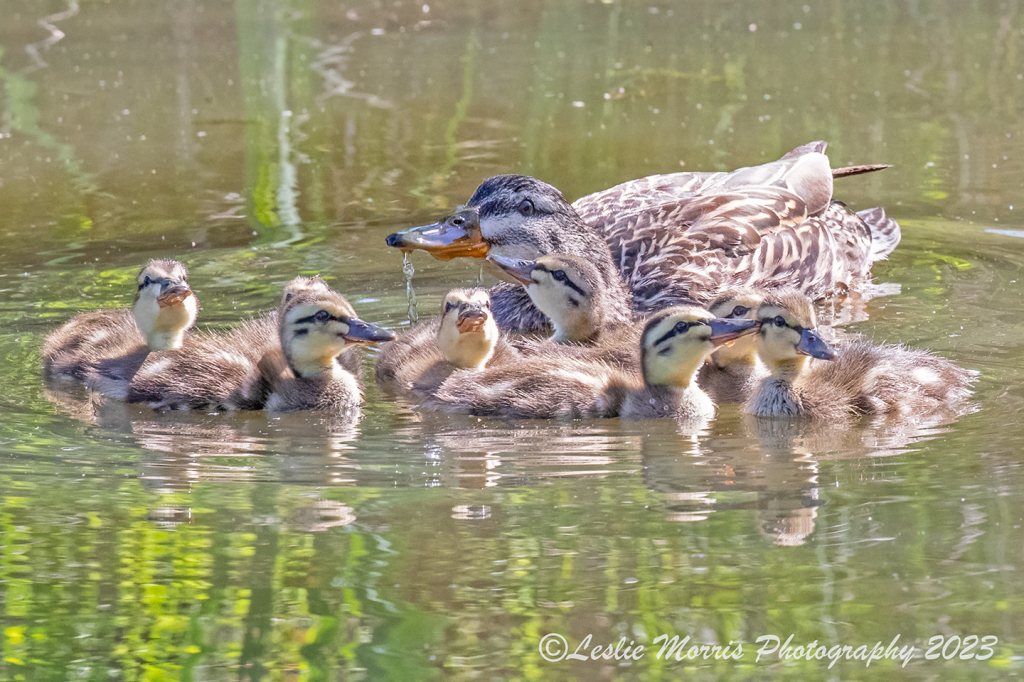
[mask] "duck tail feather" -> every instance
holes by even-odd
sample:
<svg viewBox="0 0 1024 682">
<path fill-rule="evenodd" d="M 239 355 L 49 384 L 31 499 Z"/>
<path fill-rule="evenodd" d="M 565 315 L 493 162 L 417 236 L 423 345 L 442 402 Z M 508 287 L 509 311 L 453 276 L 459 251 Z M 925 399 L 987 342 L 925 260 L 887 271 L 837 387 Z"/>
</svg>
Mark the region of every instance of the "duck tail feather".
<svg viewBox="0 0 1024 682">
<path fill-rule="evenodd" d="M 871 248 L 870 257 L 872 262 L 885 259 L 894 250 L 901 240 L 901 231 L 897 222 L 886 215 L 884 210 L 881 206 L 857 212 L 857 216 L 867 224 L 871 233 Z"/>
<path fill-rule="evenodd" d="M 850 166 L 832 169 L 832 174 L 833 178 L 840 178 L 863 174 L 877 171 L 892 167 L 892 164 L 866 164 L 862 165 Z"/>
</svg>

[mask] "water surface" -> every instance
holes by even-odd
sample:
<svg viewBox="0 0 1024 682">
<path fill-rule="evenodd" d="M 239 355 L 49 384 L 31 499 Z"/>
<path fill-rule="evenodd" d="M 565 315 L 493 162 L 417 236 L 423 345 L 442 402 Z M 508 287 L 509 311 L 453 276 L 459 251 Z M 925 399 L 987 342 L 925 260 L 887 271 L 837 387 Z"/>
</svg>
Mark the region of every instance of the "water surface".
<svg viewBox="0 0 1024 682">
<path fill-rule="evenodd" d="M 342 5 L 314 0 L 6 2 L 0 33 L 0 541 L 3 679 L 797 679 L 1001 679 L 1020 674 L 1024 635 L 1020 438 L 1022 419 L 1024 96 L 1024 18 L 1017 3 L 367 2 Z M 764 162 L 816 138 L 828 140 L 832 164 L 892 163 L 890 171 L 837 182 L 837 196 L 856 210 L 882 204 L 903 226 L 904 241 L 888 261 L 875 266 L 876 296 L 835 304 L 844 329 L 934 350 L 981 373 L 973 412 L 952 423 L 860 423 L 848 430 L 757 423 L 727 405 L 704 433 L 680 433 L 671 421 L 507 422 L 423 413 L 370 387 L 361 420 L 302 414 L 165 414 L 45 389 L 38 362 L 43 336 L 78 312 L 129 305 L 134 274 L 149 257 L 177 258 L 189 266 L 204 325 L 218 330 L 274 305 L 294 274 L 320 272 L 350 299 L 363 318 L 400 330 L 409 324 L 400 255 L 382 244 L 389 232 L 430 221 L 467 198 L 483 177 L 500 172 L 529 172 L 561 188 L 569 200 L 635 177 L 677 170 L 723 170 Z M 917 654 L 902 671 L 892 662 L 755 659 L 759 636 L 792 636 L 794 645 L 915 645 Z M 420 311 L 430 314 L 448 288 L 478 282 L 478 265 L 413 255 Z M 640 660 L 545 661 L 539 644 L 551 632 L 592 646 L 629 640 L 649 647 Z M 705 644 L 745 643 L 741 660 L 659 661 L 654 640 L 663 633 Z M 950 659 L 924 660 L 930 639 L 938 635 Z M 998 638 L 991 649 L 962 651 L 971 636 Z"/>
</svg>

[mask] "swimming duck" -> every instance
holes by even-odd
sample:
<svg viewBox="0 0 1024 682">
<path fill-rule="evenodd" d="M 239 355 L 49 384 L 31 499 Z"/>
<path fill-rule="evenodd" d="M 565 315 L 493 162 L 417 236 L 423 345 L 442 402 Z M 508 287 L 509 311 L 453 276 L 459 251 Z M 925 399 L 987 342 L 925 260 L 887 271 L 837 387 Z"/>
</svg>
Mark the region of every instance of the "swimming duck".
<svg viewBox="0 0 1024 682">
<path fill-rule="evenodd" d="M 286 286 L 278 311 L 255 318 L 224 334 L 195 334 L 180 348 L 163 354 L 155 361 L 145 363 L 132 380 L 124 397 L 125 402 L 147 404 L 158 409 L 254 410 L 341 409 L 361 403 L 362 389 L 358 376 L 348 369 L 348 361 L 339 358 L 356 345 L 392 339 L 391 333 L 358 319 L 348 302 L 319 278 L 297 278 Z"/>
<path fill-rule="evenodd" d="M 477 373 L 455 372 L 444 382 L 428 405 L 449 411 L 522 418 L 577 418 L 621 416 L 630 420 L 673 415 L 684 418 L 714 415 L 714 405 L 692 380 L 700 365 L 714 347 L 753 330 L 757 323 L 752 320 L 719 320 L 694 305 L 669 308 L 653 316 L 644 328 L 641 353 L 642 377 L 621 366 L 599 360 L 565 356 L 558 353 L 558 347 Z"/>
<path fill-rule="evenodd" d="M 769 292 L 758 309 L 758 353 L 771 374 L 760 382 L 744 405 L 744 411 L 757 416 L 804 416 L 836 422 L 862 414 L 891 414 L 915 417 L 936 411 L 957 411 L 970 394 L 978 373 L 961 368 L 947 360 L 927 351 L 889 344 L 876 344 L 863 340 L 856 340 L 837 350 L 829 346 L 816 331 L 813 306 L 808 298 L 796 292 Z M 829 361 L 823 364 L 809 364 L 812 358 Z"/>
<path fill-rule="evenodd" d="M 452 289 L 441 302 L 440 315 L 400 335 L 392 342 L 382 345 L 375 364 L 375 376 L 378 383 L 391 388 L 426 395 L 432 394 L 451 373 L 458 369 L 482 370 L 493 359 L 499 361 L 515 352 L 501 336 L 493 317 L 488 293 L 481 289 Z"/>
<path fill-rule="evenodd" d="M 360 405 L 363 399 L 362 382 L 336 360 L 356 346 L 394 340 L 395 336 L 384 329 L 360 320 L 352 307 L 344 297 L 332 290 L 307 289 L 296 293 L 283 302 L 278 312 L 281 350 L 289 371 L 267 370 L 268 356 L 264 357 L 259 364 L 264 377 L 268 379 L 270 391 L 265 408 L 270 411 L 317 410 L 337 412 Z"/>
<path fill-rule="evenodd" d="M 899 226 L 879 208 L 853 214 L 832 199 L 832 178 L 879 169 L 880 165 L 831 170 L 821 141 L 796 148 L 778 161 L 729 173 L 677 173 L 640 178 L 582 198 L 569 205 L 557 189 L 537 179 L 520 175 L 499 175 L 483 181 L 466 204 L 436 223 L 388 236 L 386 244 L 404 250 L 422 249 L 443 260 L 461 256 L 482 258 L 490 254 L 530 260 L 552 253 L 581 257 L 594 264 L 608 282 L 616 272 L 633 294 L 634 309 L 644 314 L 672 304 L 706 302 L 727 286 L 794 287 L 818 299 L 855 287 L 868 279 L 872 262 L 885 258 L 899 242 Z M 500 284 L 490 291 L 495 314 L 500 328 L 523 331 L 542 331 L 548 323 L 520 289 Z"/>
<path fill-rule="evenodd" d="M 731 319 L 717 318 L 709 312 L 696 306 L 673 306 L 656 314 L 646 323 L 641 339 L 641 361 L 644 387 L 627 392 L 620 412 L 622 419 L 642 419 L 673 416 L 682 421 L 698 421 L 710 419 L 715 414 L 715 404 L 697 383 L 697 375 L 706 358 L 717 348 L 753 332 L 759 324 L 754 320 L 741 317 Z"/>
<path fill-rule="evenodd" d="M 726 402 L 742 402 L 748 397 L 757 383 L 768 374 L 767 369 L 757 356 L 757 335 L 746 335 L 734 342 L 720 346 L 709 357 L 698 374 L 698 383 L 709 395 L 716 404 Z M 725 291 L 710 302 L 708 309 L 714 317 L 729 319 L 756 319 L 757 310 L 764 298 L 764 293 L 753 288 L 745 287 Z"/>
<path fill-rule="evenodd" d="M 130 378 L 151 351 L 162 351 L 180 347 L 187 331 L 194 324 L 199 305 L 187 283 L 187 269 L 179 262 L 171 260 L 151 260 L 136 276 L 136 290 L 132 309 L 103 310 L 79 314 L 45 338 L 42 350 L 44 375 L 51 379 L 88 382 L 98 371 Z"/>
</svg>

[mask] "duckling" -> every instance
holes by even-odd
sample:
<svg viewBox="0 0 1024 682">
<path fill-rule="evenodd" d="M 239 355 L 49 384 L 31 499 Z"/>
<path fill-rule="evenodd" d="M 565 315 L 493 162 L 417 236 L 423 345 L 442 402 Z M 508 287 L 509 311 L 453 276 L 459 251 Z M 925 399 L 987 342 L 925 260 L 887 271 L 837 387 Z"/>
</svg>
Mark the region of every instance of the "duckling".
<svg viewBox="0 0 1024 682">
<path fill-rule="evenodd" d="M 145 363 L 130 383 L 123 398 L 126 402 L 147 404 L 158 409 L 256 410 L 265 408 L 280 411 L 294 409 L 337 409 L 362 402 L 360 379 L 336 359 L 356 344 L 392 338 L 390 334 L 357 318 L 348 302 L 318 278 L 297 278 L 286 286 L 279 310 L 248 321 L 226 334 L 195 334 L 179 349 L 162 354 L 157 360 Z"/>
<path fill-rule="evenodd" d="M 643 419 L 672 416 L 682 421 L 700 421 L 712 418 L 715 413 L 715 404 L 697 383 L 697 374 L 705 360 L 716 348 L 754 332 L 758 322 L 743 317 L 732 319 L 715 318 L 711 313 L 696 306 L 675 306 L 657 313 L 646 323 L 641 339 L 641 363 L 643 374 L 643 387 L 628 391 L 620 411 L 622 419 Z"/>
<path fill-rule="evenodd" d="M 363 402 L 362 382 L 336 360 L 356 346 L 394 340 L 395 336 L 386 330 L 360 320 L 347 300 L 335 291 L 304 290 L 283 301 L 278 313 L 281 349 L 290 371 L 269 373 L 271 391 L 265 407 L 270 411 L 317 410 L 339 412 L 359 405 Z M 260 363 L 262 372 L 267 376 L 266 357 Z"/>
<path fill-rule="evenodd" d="M 619 277 L 580 257 L 562 254 L 547 255 L 531 261 L 494 254 L 488 258 L 514 280 L 522 285 L 535 306 L 551 320 L 554 331 L 551 340 L 556 343 L 592 344 L 632 322 L 630 294 Z"/>
<path fill-rule="evenodd" d="M 425 395 L 431 395 L 451 373 L 458 369 L 482 370 L 493 359 L 500 362 L 515 352 L 500 334 L 492 314 L 489 295 L 483 289 L 452 289 L 441 302 L 440 315 L 398 336 L 395 341 L 382 346 L 375 365 L 375 378 L 378 383 L 390 388 Z"/>
<path fill-rule="evenodd" d="M 621 390 L 619 384 L 625 375 L 621 368 L 604 362 L 554 355 L 535 354 L 480 370 L 455 370 L 426 401 L 425 406 L 431 409 L 482 416 L 537 419 L 563 418 L 572 419 L 616 416 Z"/>
<path fill-rule="evenodd" d="M 757 335 L 749 334 L 731 343 L 720 346 L 709 357 L 698 374 L 698 383 L 709 395 L 716 404 L 727 402 L 743 402 L 759 381 L 769 374 L 767 369 L 757 356 Z M 764 293 L 755 289 L 747 287 L 728 290 L 719 295 L 709 305 L 708 309 L 714 317 L 729 319 L 747 318 L 755 319 L 758 307 L 764 299 Z"/>
<path fill-rule="evenodd" d="M 514 363 L 487 369 L 480 373 L 455 372 L 442 385 L 428 405 L 449 411 L 522 418 L 584 418 L 621 416 L 628 419 L 640 419 L 674 414 L 680 418 L 713 415 L 714 405 L 692 380 L 705 356 L 716 346 L 750 331 L 757 325 L 753 320 L 718 320 L 702 309 L 692 306 L 670 308 L 656 315 L 647 323 L 642 336 L 641 361 L 643 376 L 617 365 L 595 359 L 584 359 L 544 353 L 524 357 Z"/>
<path fill-rule="evenodd" d="M 768 293 L 756 313 L 759 322 L 758 353 L 770 371 L 770 376 L 762 380 L 744 405 L 744 411 L 757 416 L 804 416 L 839 423 L 850 417 L 867 414 L 890 414 L 915 417 L 938 411 L 956 411 L 968 397 L 977 375 L 927 351 L 889 344 L 876 344 L 862 340 L 854 341 L 837 351 L 824 342 L 816 332 L 813 306 L 808 298 L 796 292 Z M 810 358 L 830 361 L 825 364 L 809 364 Z"/>
<path fill-rule="evenodd" d="M 579 199 L 570 206 L 556 188 L 530 176 L 500 175 L 484 180 L 467 203 L 439 222 L 390 235 L 386 244 L 407 251 L 420 248 L 443 260 L 461 256 L 482 258 L 491 254 L 528 260 L 555 253 L 581 257 L 595 265 L 607 282 L 617 274 L 632 293 L 634 308 L 645 314 L 673 304 L 707 302 L 723 288 L 745 284 L 760 287 L 792 286 L 816 298 L 831 296 L 868 281 L 872 262 L 885 258 L 900 241 L 899 226 L 879 208 L 854 214 L 832 199 L 832 178 L 877 169 L 882 165 L 830 170 L 824 142 L 815 142 L 797 148 L 777 161 L 728 173 L 678 173 L 638 179 Z M 500 329 L 540 332 L 547 323 L 522 290 L 501 283 L 490 291 Z"/>
<path fill-rule="evenodd" d="M 575 256 L 559 254 L 545 256 L 533 261 L 495 255 L 488 257 L 511 277 L 522 285 L 538 310 L 549 319 L 554 329 L 553 335 L 547 341 L 525 340 L 513 341 L 513 345 L 524 355 L 540 354 L 552 358 L 561 357 L 606 362 L 639 373 L 638 347 L 640 335 L 631 310 L 631 296 L 617 276 L 608 280 L 594 264 Z"/>
<path fill-rule="evenodd" d="M 45 338 L 42 350 L 44 375 L 49 379 L 89 382 L 96 373 L 109 373 L 124 377 L 132 376 L 151 351 L 162 351 L 181 347 L 187 331 L 195 322 L 198 309 L 197 301 L 187 283 L 187 269 L 179 262 L 171 260 L 151 260 L 136 276 L 137 289 L 131 309 L 105 310 L 79 314 Z"/>
</svg>

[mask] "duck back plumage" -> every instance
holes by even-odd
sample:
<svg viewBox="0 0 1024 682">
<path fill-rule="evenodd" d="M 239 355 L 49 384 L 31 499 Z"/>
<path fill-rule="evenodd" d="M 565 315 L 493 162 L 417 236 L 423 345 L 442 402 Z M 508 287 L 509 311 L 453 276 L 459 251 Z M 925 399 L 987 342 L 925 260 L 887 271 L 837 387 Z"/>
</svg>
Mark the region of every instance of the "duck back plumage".
<svg viewBox="0 0 1024 682">
<path fill-rule="evenodd" d="M 887 256 L 899 242 L 899 227 L 879 208 L 852 214 L 841 203 L 832 201 L 832 172 L 821 141 L 797 148 L 776 162 L 720 173 L 678 173 L 643 177 L 579 199 L 572 205 L 581 218 L 606 240 L 629 288 L 633 291 L 637 311 L 648 312 L 679 302 L 705 302 L 724 287 L 749 285 L 765 288 L 794 287 L 814 298 L 828 297 L 860 285 L 870 277 L 871 263 Z"/>
</svg>

